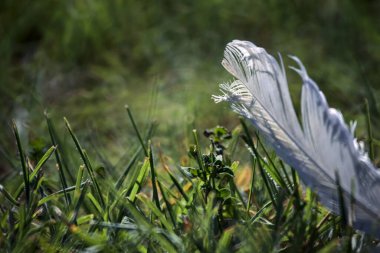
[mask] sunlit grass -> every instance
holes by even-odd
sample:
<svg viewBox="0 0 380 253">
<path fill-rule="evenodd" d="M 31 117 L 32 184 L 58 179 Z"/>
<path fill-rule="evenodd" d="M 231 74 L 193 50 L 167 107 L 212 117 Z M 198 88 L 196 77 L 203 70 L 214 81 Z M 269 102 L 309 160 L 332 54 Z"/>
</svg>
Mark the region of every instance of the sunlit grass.
<svg viewBox="0 0 380 253">
<path fill-rule="evenodd" d="M 131 123 L 131 130 L 134 134 L 127 147 L 128 155 L 116 163 L 92 158 L 89 153 L 108 159 L 95 151 L 100 147 L 83 146 L 69 122 L 65 119 L 65 126 L 72 143 L 62 142 L 62 133 L 56 129 L 50 118 L 46 115 L 50 149 L 33 156 L 21 141 L 16 124 L 14 129 L 19 159 L 13 170 L 20 171 L 2 183 L 0 197 L 1 227 L 0 247 L 7 252 L 39 251 L 50 252 L 94 251 L 99 252 L 122 252 L 128 250 L 135 252 L 253 252 L 314 252 L 320 250 L 327 252 L 357 252 L 375 247 L 376 243 L 371 237 L 357 233 L 347 226 L 344 219 L 334 216 L 318 204 L 316 194 L 302 187 L 295 171 L 280 162 L 274 154 L 265 148 L 260 139 L 244 122 L 231 132 L 221 126 L 205 131 L 204 137 L 193 129 L 187 158 L 180 162 L 171 160 L 152 138 L 155 125 L 150 124 L 149 131 L 142 131 L 140 123 L 134 119 L 133 112 L 127 107 L 126 117 Z M 210 145 L 199 144 L 201 139 L 210 141 Z"/>
<path fill-rule="evenodd" d="M 316 252 L 345 252 L 371 248 L 371 238 L 354 232 L 343 224 L 340 218 L 330 214 L 318 204 L 314 194 L 302 186 L 293 170 L 285 165 L 259 142 L 259 137 L 224 105 L 215 105 L 209 97 L 217 92 L 218 84 L 230 79 L 220 65 L 224 47 L 231 39 L 247 39 L 267 48 L 273 53 L 281 52 L 287 66 L 287 54 L 294 54 L 301 58 L 326 95 L 330 105 L 346 112 L 345 118 L 359 121 L 357 136 L 369 144 L 375 162 L 379 163 L 378 121 L 379 77 L 376 67 L 380 61 L 376 3 L 346 2 L 340 4 L 299 1 L 248 1 L 233 2 L 215 0 L 207 1 L 161 3 L 138 1 L 52 1 L 0 0 L 0 124 L 0 249 L 9 252 L 41 251 L 46 252 L 120 251 L 159 252 Z M 220 124 L 231 130 L 232 139 L 225 141 L 226 148 L 220 161 L 223 166 L 233 171 L 233 180 L 227 180 L 228 176 L 209 171 L 210 161 L 206 164 L 203 158 L 214 159 L 214 151 L 209 139 L 202 135 L 203 130 Z M 289 73 L 289 87 L 297 105 L 299 87 L 298 77 Z M 124 105 L 129 105 L 134 121 L 134 127 Z M 372 128 L 366 126 L 367 116 L 371 114 Z M 195 142 L 193 128 L 197 130 Z M 365 106 L 368 99 L 368 114 Z"/>
</svg>

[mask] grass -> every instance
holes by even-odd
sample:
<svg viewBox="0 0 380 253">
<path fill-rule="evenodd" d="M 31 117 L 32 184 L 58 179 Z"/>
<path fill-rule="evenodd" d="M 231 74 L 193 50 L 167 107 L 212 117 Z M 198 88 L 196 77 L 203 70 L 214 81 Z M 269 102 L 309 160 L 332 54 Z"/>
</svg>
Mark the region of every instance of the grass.
<svg viewBox="0 0 380 253">
<path fill-rule="evenodd" d="M 136 136 L 130 146 L 131 154 L 116 166 L 99 167 L 81 144 L 69 122 L 65 118 L 65 124 L 73 145 L 63 142 L 50 118 L 46 114 L 46 120 L 51 140 L 49 149 L 37 158 L 32 158 L 21 140 L 15 123 L 14 132 L 18 150 L 18 163 L 13 169 L 21 173 L 1 184 L 0 207 L 1 216 L 0 225 L 0 247 L 6 252 L 122 252 L 126 251 L 139 252 L 315 252 L 364 252 L 373 250 L 378 242 L 369 236 L 353 231 L 341 217 L 334 216 L 319 205 L 315 194 L 301 186 L 296 172 L 285 165 L 262 144 L 259 137 L 243 121 L 233 132 L 219 126 L 205 131 L 202 138 L 197 131 L 193 131 L 193 144 L 188 147 L 188 159 L 182 162 L 171 162 L 151 141 L 153 130 L 143 134 L 130 109 L 126 108 Z M 200 144 L 200 138 L 209 140 L 209 146 Z M 240 183 L 245 177 L 249 178 L 246 186 Z M 240 157 L 241 163 L 234 160 L 234 156 Z M 246 160 L 240 153 L 246 153 Z"/>
<path fill-rule="evenodd" d="M 231 78 L 219 65 L 225 44 L 233 39 L 247 39 L 267 48 L 269 52 L 298 55 L 334 107 L 344 110 L 346 118 L 358 120 L 358 138 L 367 142 L 371 159 L 379 165 L 379 99 L 377 67 L 380 63 L 378 15 L 379 5 L 375 2 L 346 1 L 342 2 L 270 1 L 243 0 L 238 3 L 216 0 L 150 2 L 140 1 L 58 1 L 2 0 L 0 4 L 0 153 L 0 249 L 6 252 L 118 252 L 122 251 L 157 252 L 350 252 L 375 250 L 375 241 L 348 228 L 344 220 L 329 213 L 318 204 L 315 194 L 302 187 L 295 171 L 285 165 L 263 145 L 259 136 L 244 121 L 240 121 L 226 106 L 222 107 L 211 102 L 210 95 L 217 93 L 217 84 Z M 299 88 L 297 76 L 289 73 L 289 85 L 297 108 Z M 202 134 L 202 130 L 220 124 L 233 131 L 216 126 Z M 293 64 L 284 56 L 285 65 Z M 71 121 L 61 119 L 64 114 Z"/>
</svg>

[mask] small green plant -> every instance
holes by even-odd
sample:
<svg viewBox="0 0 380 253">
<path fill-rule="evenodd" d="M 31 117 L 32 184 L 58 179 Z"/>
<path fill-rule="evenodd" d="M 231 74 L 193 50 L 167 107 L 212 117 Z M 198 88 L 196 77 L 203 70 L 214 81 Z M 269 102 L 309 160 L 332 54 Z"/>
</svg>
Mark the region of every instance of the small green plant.
<svg viewBox="0 0 380 253">
<path fill-rule="evenodd" d="M 191 177 L 200 182 L 200 187 L 202 191 L 204 200 L 207 203 L 210 194 L 213 194 L 213 206 L 218 208 L 218 214 L 216 218 L 219 222 L 221 227 L 228 226 L 229 222 L 234 215 L 234 207 L 237 203 L 236 195 L 238 194 L 234 182 L 234 172 L 237 170 L 238 162 L 232 162 L 225 151 L 227 142 L 232 138 L 231 132 L 221 126 L 216 126 L 215 128 L 204 130 L 204 136 L 208 138 L 210 142 L 209 151 L 206 153 L 202 153 L 200 148 L 196 131 L 194 131 L 194 137 L 196 144 L 190 146 L 188 153 L 191 158 L 196 161 L 196 166 L 188 167 L 183 167 L 183 169 L 187 171 Z"/>
<path fill-rule="evenodd" d="M 206 200 L 209 192 L 214 192 L 218 198 L 225 199 L 230 196 L 228 188 L 229 188 L 229 182 L 234 178 L 234 169 L 236 171 L 237 163 L 232 164 L 225 153 L 225 146 L 222 145 L 232 137 L 228 130 L 219 126 L 212 129 L 205 130 L 204 135 L 210 139 L 210 152 L 203 154 L 201 153 L 195 130 L 194 133 L 195 139 L 197 144 L 190 146 L 188 153 L 190 157 L 196 161 L 198 166 L 185 168 L 193 177 L 202 181 L 201 187 L 204 192 Z"/>
</svg>

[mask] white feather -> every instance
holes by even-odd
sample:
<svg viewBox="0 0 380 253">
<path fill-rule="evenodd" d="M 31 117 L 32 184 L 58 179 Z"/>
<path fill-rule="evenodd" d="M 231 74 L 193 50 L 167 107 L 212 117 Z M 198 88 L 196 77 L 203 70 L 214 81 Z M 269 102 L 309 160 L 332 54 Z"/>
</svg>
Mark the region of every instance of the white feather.
<svg viewBox="0 0 380 253">
<path fill-rule="evenodd" d="M 301 77 L 303 82 L 301 102 L 302 122 L 302 127 L 297 118 L 290 96 L 284 67 L 280 56 L 280 64 L 262 48 L 255 46 L 252 42 L 235 40 L 227 45 L 222 65 L 238 79 L 230 84 L 221 84 L 222 96 L 212 96 L 216 102 L 227 101 L 231 103 L 234 110 L 250 120 L 260 132 L 275 151 L 284 161 L 297 170 L 303 183 L 316 191 L 322 204 L 339 216 L 341 211 L 337 186 L 337 179 L 342 190 L 344 208 L 349 222 L 357 229 L 374 235 L 380 238 L 380 175 L 354 137 L 353 133 L 356 123 L 352 124 L 350 128 L 345 124 L 341 113 L 329 107 L 325 97 L 316 84 L 308 75 L 303 65 L 297 57 L 290 57 L 298 64 L 299 69 L 293 68 Z"/>
</svg>

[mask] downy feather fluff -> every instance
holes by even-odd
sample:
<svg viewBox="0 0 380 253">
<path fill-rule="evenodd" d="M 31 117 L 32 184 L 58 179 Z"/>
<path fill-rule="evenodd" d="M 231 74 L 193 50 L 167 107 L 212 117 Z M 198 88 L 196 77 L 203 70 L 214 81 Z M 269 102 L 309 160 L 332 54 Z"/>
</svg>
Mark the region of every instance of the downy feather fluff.
<svg viewBox="0 0 380 253">
<path fill-rule="evenodd" d="M 231 103 L 232 109 L 251 121 L 278 155 L 282 159 L 296 170 L 304 184 L 310 187 L 318 194 L 320 202 L 334 213 L 340 215 L 343 203 L 348 222 L 355 228 L 380 238 L 380 174 L 368 158 L 362 147 L 353 136 L 355 124 L 349 129 L 345 123 L 340 112 L 329 107 L 325 97 L 316 84 L 308 75 L 301 61 L 295 57 L 290 57 L 298 64 L 299 68 L 293 68 L 300 76 L 303 82 L 301 102 L 302 127 L 299 122 L 290 97 L 285 70 L 280 56 L 280 64 L 262 48 L 255 46 L 252 42 L 234 40 L 226 46 L 222 65 L 238 79 L 230 83 L 220 85 L 222 96 L 212 96 L 216 102 L 225 101 Z M 339 195 L 337 187 L 338 179 L 341 190 Z M 342 204 L 339 200 L 340 193 L 343 198 Z"/>
</svg>

